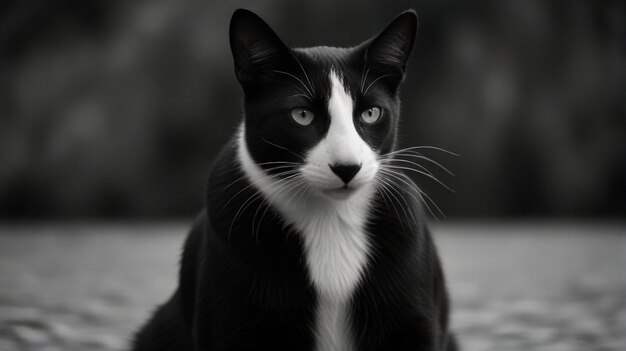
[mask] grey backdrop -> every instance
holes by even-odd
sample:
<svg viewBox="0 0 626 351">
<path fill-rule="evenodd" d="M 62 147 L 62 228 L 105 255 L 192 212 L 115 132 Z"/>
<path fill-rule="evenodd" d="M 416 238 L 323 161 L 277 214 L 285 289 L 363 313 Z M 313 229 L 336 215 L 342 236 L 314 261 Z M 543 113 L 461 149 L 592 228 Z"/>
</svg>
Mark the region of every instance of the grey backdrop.
<svg viewBox="0 0 626 351">
<path fill-rule="evenodd" d="M 240 92 L 233 73 L 227 33 L 229 17 L 238 6 L 252 9 L 264 17 L 287 43 L 294 46 L 353 45 L 373 35 L 401 11 L 412 6 L 420 15 L 419 34 L 403 91 L 402 146 L 435 145 L 460 153 L 458 158 L 435 152 L 428 154 L 457 173 L 453 178 L 439 171 L 437 175 L 457 192 L 453 195 L 425 177 L 415 179 L 450 217 L 572 216 L 621 216 L 626 208 L 625 75 L 626 10 L 622 1 L 461 1 L 241 1 L 93 1 L 45 0 L 37 1 L 3 1 L 0 7 L 0 216 L 5 219 L 46 218 L 192 216 L 202 205 L 205 182 L 212 158 L 240 121 Z"/>
</svg>

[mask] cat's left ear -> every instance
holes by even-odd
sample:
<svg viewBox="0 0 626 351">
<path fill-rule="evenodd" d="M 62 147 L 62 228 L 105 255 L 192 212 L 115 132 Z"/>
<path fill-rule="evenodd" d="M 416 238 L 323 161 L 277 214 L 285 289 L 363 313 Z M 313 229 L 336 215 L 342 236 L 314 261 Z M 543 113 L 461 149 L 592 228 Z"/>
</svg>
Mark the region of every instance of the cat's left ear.
<svg viewBox="0 0 626 351">
<path fill-rule="evenodd" d="M 406 69 L 406 65 L 413 47 L 417 31 L 418 18 L 415 10 L 406 10 L 398 16 L 377 36 L 364 44 L 366 45 L 366 51 L 365 55 L 367 61 L 399 70 L 402 75 Z"/>
<path fill-rule="evenodd" d="M 272 69 L 281 61 L 288 60 L 291 56 L 289 49 L 263 19 L 251 11 L 243 9 L 238 9 L 234 13 L 231 19 L 230 28 L 230 42 L 235 68 L 236 75 L 241 84 L 245 85 L 257 82 L 271 73 Z"/>
</svg>

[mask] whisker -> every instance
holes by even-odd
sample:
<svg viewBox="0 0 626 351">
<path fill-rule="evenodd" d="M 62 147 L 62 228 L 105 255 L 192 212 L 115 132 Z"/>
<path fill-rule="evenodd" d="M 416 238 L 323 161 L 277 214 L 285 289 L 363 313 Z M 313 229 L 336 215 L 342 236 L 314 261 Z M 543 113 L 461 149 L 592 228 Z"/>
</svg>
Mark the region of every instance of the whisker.
<svg viewBox="0 0 626 351">
<path fill-rule="evenodd" d="M 301 193 L 296 200 L 296 203 L 299 203 L 302 197 L 305 193 L 310 190 L 306 183 L 307 182 L 303 182 L 303 186 L 300 188 L 305 190 L 301 192 Z"/>
<path fill-rule="evenodd" d="M 269 168 L 264 170 L 269 176 L 270 174 L 271 176 L 272 172 L 282 169 L 290 169 L 296 171 L 297 171 L 296 166 L 292 165 L 284 165 L 280 166 L 277 166 Z"/>
<path fill-rule="evenodd" d="M 413 211 L 411 211 L 412 206 L 410 206 L 410 205 L 406 199 L 402 194 L 402 190 L 400 186 L 390 177 L 386 175 L 385 178 L 389 185 L 389 188 L 392 190 L 401 197 L 404 202 L 404 206 L 401 202 L 399 205 L 405 214 L 405 217 L 409 225 L 416 223 L 417 223 L 417 221 L 413 214 Z M 409 216 L 407 215 L 407 211 L 404 210 L 405 207 L 409 209 L 408 212 L 411 218 L 411 222 L 409 219 Z"/>
<path fill-rule="evenodd" d="M 294 189 L 300 186 L 307 181 L 300 177 L 293 177 L 288 181 L 279 187 L 278 192 L 287 194 Z M 255 225 L 256 217 L 260 209 L 264 203 L 269 203 L 266 198 L 257 210 L 254 215 L 252 223 L 253 235 L 256 239 L 258 244 L 258 234 L 261 222 L 268 211 L 270 205 L 266 206 L 265 210 L 263 213 L 261 218 L 256 226 Z M 291 199 L 302 189 L 298 189 L 287 202 L 287 203 L 291 202 Z"/>
<path fill-rule="evenodd" d="M 435 181 L 441 185 L 443 187 L 449 191 L 453 193 L 457 193 L 441 181 L 435 177 L 430 174 L 424 172 L 413 168 L 401 166 L 387 165 L 386 166 L 387 168 L 392 169 L 398 169 L 410 171 L 415 172 L 419 174 L 421 174 Z"/>
<path fill-rule="evenodd" d="M 312 102 L 313 101 L 311 97 L 309 95 L 303 94 L 293 94 L 295 95 L 286 96 L 289 97 L 302 97 Z"/>
<path fill-rule="evenodd" d="M 306 89 L 308 93 L 312 96 L 314 95 L 304 83 L 303 81 L 294 75 L 290 73 L 283 71 L 277 70 L 273 70 L 273 72 L 274 72 L 287 75 L 295 79 Z"/>
<path fill-rule="evenodd" d="M 429 162 L 434 164 L 450 175 L 455 176 L 451 171 L 444 166 L 430 158 L 423 155 L 417 152 L 413 151 L 407 151 L 403 153 L 398 153 L 393 156 L 400 157 L 411 157 L 425 160 Z"/>
<path fill-rule="evenodd" d="M 402 198 L 407 208 L 409 209 L 408 212 L 410 214 L 413 221 L 412 223 L 417 223 L 417 219 L 416 219 L 412 210 L 411 209 L 413 208 L 403 194 L 409 193 L 408 194 L 414 197 L 414 195 L 409 192 L 403 191 L 402 187 L 397 183 L 388 175 L 387 174 L 386 179 L 392 184 L 392 188 L 396 189 L 396 193 Z"/>
<path fill-rule="evenodd" d="M 389 190 L 385 185 L 379 178 L 379 184 L 381 192 L 381 195 L 383 195 L 383 200 L 387 203 L 385 199 L 385 198 L 389 198 L 389 201 L 392 205 L 398 219 L 400 218 L 400 215 L 395 204 L 389 195 Z M 400 224 L 403 229 L 405 229 L 403 224 L 400 220 Z M 386 196 L 383 194 L 387 194 Z"/>
<path fill-rule="evenodd" d="M 439 221 L 439 219 L 432 210 L 428 204 L 426 200 L 422 195 L 424 193 L 415 183 L 411 182 L 413 184 L 413 188 L 418 191 L 417 192 L 417 197 L 418 195 L 420 199 L 418 200 L 416 196 L 410 192 L 408 192 L 415 201 L 419 203 L 422 203 L 435 220 Z M 389 175 L 389 176 L 399 180 L 402 181 L 402 179 L 397 176 L 393 175 Z"/>
<path fill-rule="evenodd" d="M 424 145 L 420 146 L 414 146 L 401 149 L 390 152 L 384 155 L 389 155 L 405 151 L 419 149 L 430 149 L 440 151 L 457 157 L 460 156 L 460 155 L 451 151 L 444 149 L 440 147 Z"/>
<path fill-rule="evenodd" d="M 291 150 L 287 149 L 289 148 L 283 147 L 281 146 L 271 142 L 264 138 L 262 140 L 266 142 L 271 145 L 289 152 L 294 155 L 298 157 L 303 160 L 304 160 L 304 157 L 296 153 Z"/>
<path fill-rule="evenodd" d="M 308 82 L 312 92 L 315 93 L 315 90 L 313 85 L 312 84 L 306 71 L 298 58 L 294 55 L 294 57 L 296 60 L 302 71 L 305 76 L 305 77 Z"/>
<path fill-rule="evenodd" d="M 407 221 L 408 222 L 409 222 L 408 213 L 407 213 L 405 208 L 401 203 L 397 196 L 395 195 L 393 191 L 391 191 L 393 189 L 395 189 L 392 185 L 381 178 L 381 181 L 392 189 L 389 192 L 392 197 L 395 198 L 404 214 Z M 406 203 L 408 208 L 409 207 L 407 203 L 405 198 L 405 205 Z M 398 191 L 398 195 L 401 196 L 403 196 L 399 193 Z M 386 179 L 389 180 L 389 178 Z M 415 220 L 415 218 L 412 219 Z"/>
<path fill-rule="evenodd" d="M 300 186 L 306 182 L 304 181 L 306 180 L 302 179 L 301 180 L 292 186 L 289 190 L 288 190 L 284 192 L 288 193 L 293 190 L 296 189 L 296 190 L 287 201 L 288 206 L 294 198 L 302 189 Z"/>
<path fill-rule="evenodd" d="M 364 93 L 362 94 L 365 95 L 366 95 L 371 86 L 379 80 L 386 77 L 394 75 L 392 74 L 386 74 L 379 77 L 369 84 Z"/>
<path fill-rule="evenodd" d="M 262 179 L 258 179 L 249 183 L 247 186 L 242 189 L 241 189 L 233 196 L 229 200 L 223 207 L 227 207 L 230 202 L 235 198 L 242 192 L 251 187 L 256 185 L 262 181 Z M 300 171 L 296 170 L 287 170 L 273 175 L 273 177 L 278 177 L 287 175 L 291 176 L 292 174 L 296 174 Z"/>
<path fill-rule="evenodd" d="M 286 165 L 299 166 L 303 163 L 295 162 L 277 161 L 269 161 L 271 162 L 256 163 L 256 165 L 260 166 L 271 165 L 271 164 Z"/>
<path fill-rule="evenodd" d="M 273 162 L 267 162 L 256 164 L 260 166 L 262 165 L 273 164 L 293 164 L 293 168 L 300 165 L 300 163 L 290 162 L 277 161 Z M 247 178 L 248 177 L 244 174 L 226 186 L 223 190 L 227 190 L 229 187 L 242 180 L 243 179 Z M 265 171 L 267 172 L 271 172 L 277 169 L 273 168 L 270 168 Z"/>
<path fill-rule="evenodd" d="M 384 203 L 385 207 L 389 213 L 391 210 L 387 201 L 387 200 L 382 191 L 380 188 L 382 186 L 379 184 L 378 183 L 375 187 L 376 191 L 379 195 L 382 200 L 382 203 Z M 380 200 L 379 201 L 380 203 Z"/>
<path fill-rule="evenodd" d="M 370 67 L 367 67 L 367 69 L 363 71 L 361 79 L 360 90 L 361 93 L 363 93 L 363 91 L 364 85 L 367 79 L 368 74 L 370 69 Z"/>
<path fill-rule="evenodd" d="M 268 212 L 269 206 L 269 202 L 266 197 L 264 199 L 256 210 L 252 220 L 253 236 L 254 237 L 257 244 L 259 243 L 258 240 L 258 229 L 264 216 L 263 214 L 257 225 L 257 230 L 255 230 L 255 221 L 258 214 L 261 208 L 265 207 L 264 213 Z"/>
<path fill-rule="evenodd" d="M 387 165 L 392 165 L 392 162 L 402 162 L 412 164 L 418 167 L 428 173 L 429 175 L 434 176 L 430 170 L 429 170 L 424 166 L 415 162 L 410 161 L 410 160 L 399 159 L 395 159 L 391 158 L 393 159 L 385 159 L 382 161 L 386 161 Z"/>
<path fill-rule="evenodd" d="M 230 241 L 231 234 L 235 223 L 240 215 L 244 213 L 248 206 L 248 202 L 252 201 L 251 203 L 255 201 L 260 198 L 261 192 L 260 190 L 256 190 L 251 196 L 247 198 L 239 208 L 236 213 L 233 219 L 229 228 L 228 237 L 228 241 Z"/>
<path fill-rule="evenodd" d="M 255 234 L 255 228 L 260 228 L 260 221 L 255 227 L 256 218 L 260 210 L 265 204 L 269 204 L 268 198 L 264 198 L 263 202 L 259 206 L 255 212 L 252 222 L 253 236 L 258 241 L 258 229 Z M 280 192 L 280 187 L 284 187 L 289 186 L 290 183 L 294 182 L 298 182 L 299 178 L 300 177 L 294 176 L 293 177 L 285 178 L 273 183 L 273 186 L 278 186 Z M 266 213 L 270 206 L 266 206 L 264 213 Z M 286 184 L 278 185 L 283 182 Z"/>
<path fill-rule="evenodd" d="M 389 177 L 393 177 L 398 180 L 401 181 L 409 187 L 417 190 L 417 193 L 421 200 L 421 201 L 426 207 L 430 213 L 435 219 L 439 220 L 430 207 L 422 195 L 425 194 L 406 174 L 388 169 L 385 170 L 381 169 L 381 172 Z M 413 194 L 409 192 L 409 193 L 417 202 L 421 202 Z M 407 178 L 405 179 L 402 178 Z"/>
<path fill-rule="evenodd" d="M 425 197 L 426 197 L 442 216 L 445 218 L 447 217 L 444 212 L 443 212 L 432 198 L 424 191 L 418 188 L 419 193 L 420 193 Z"/>
<path fill-rule="evenodd" d="M 230 234 L 235 223 L 239 216 L 243 214 L 247 208 L 259 198 L 263 195 L 260 189 L 255 191 L 255 193 L 248 198 L 239 208 L 234 217 L 229 229 L 229 233 L 228 237 L 230 238 Z M 279 180 L 272 183 L 273 186 L 281 182 L 283 182 L 298 176 L 298 174 L 295 174 Z M 235 197 L 238 195 L 235 195 L 229 202 Z"/>
</svg>

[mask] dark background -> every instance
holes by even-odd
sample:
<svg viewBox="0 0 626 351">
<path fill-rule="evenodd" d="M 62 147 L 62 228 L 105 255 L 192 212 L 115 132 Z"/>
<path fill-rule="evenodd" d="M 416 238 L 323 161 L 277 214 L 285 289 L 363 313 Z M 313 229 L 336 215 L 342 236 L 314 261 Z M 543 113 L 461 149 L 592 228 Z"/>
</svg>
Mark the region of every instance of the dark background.
<svg viewBox="0 0 626 351">
<path fill-rule="evenodd" d="M 412 6 L 420 14 L 420 28 L 403 91 L 402 146 L 431 145 L 458 152 L 459 158 L 432 151 L 429 155 L 449 167 L 456 175 L 436 174 L 457 193 L 450 193 L 426 177 L 415 179 L 450 218 L 503 218 L 550 217 L 621 218 L 625 212 L 626 146 L 626 7 L 623 1 L 419 1 L 265 1 L 167 1 L 5 0 L 0 3 L 0 218 L 6 219 L 153 218 L 192 216 L 202 206 L 205 183 L 212 159 L 233 132 L 241 118 L 241 94 L 234 75 L 228 41 L 228 22 L 234 9 L 245 6 L 261 15 L 290 46 L 352 46 L 377 33 L 401 11 Z"/>
</svg>

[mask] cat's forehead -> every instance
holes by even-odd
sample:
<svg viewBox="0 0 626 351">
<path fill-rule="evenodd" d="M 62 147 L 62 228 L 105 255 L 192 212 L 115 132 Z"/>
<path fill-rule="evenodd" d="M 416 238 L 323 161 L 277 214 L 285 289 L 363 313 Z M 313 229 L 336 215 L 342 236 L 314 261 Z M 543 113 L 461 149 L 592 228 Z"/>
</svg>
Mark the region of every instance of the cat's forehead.
<svg viewBox="0 0 626 351">
<path fill-rule="evenodd" d="M 360 74 L 363 68 L 363 64 L 356 52 L 354 48 L 345 48 L 322 46 L 316 46 L 318 47 L 300 48 L 293 49 L 294 54 L 305 70 L 314 84 L 329 85 L 331 72 L 345 85 L 345 88 L 350 90 L 350 85 L 359 78 L 355 77 Z"/>
<path fill-rule="evenodd" d="M 350 60 L 354 52 L 354 48 L 348 48 L 324 46 L 315 46 L 317 47 L 295 48 L 292 50 L 300 57 L 304 57 L 322 65 L 331 65 L 338 62 L 344 62 Z"/>
</svg>

